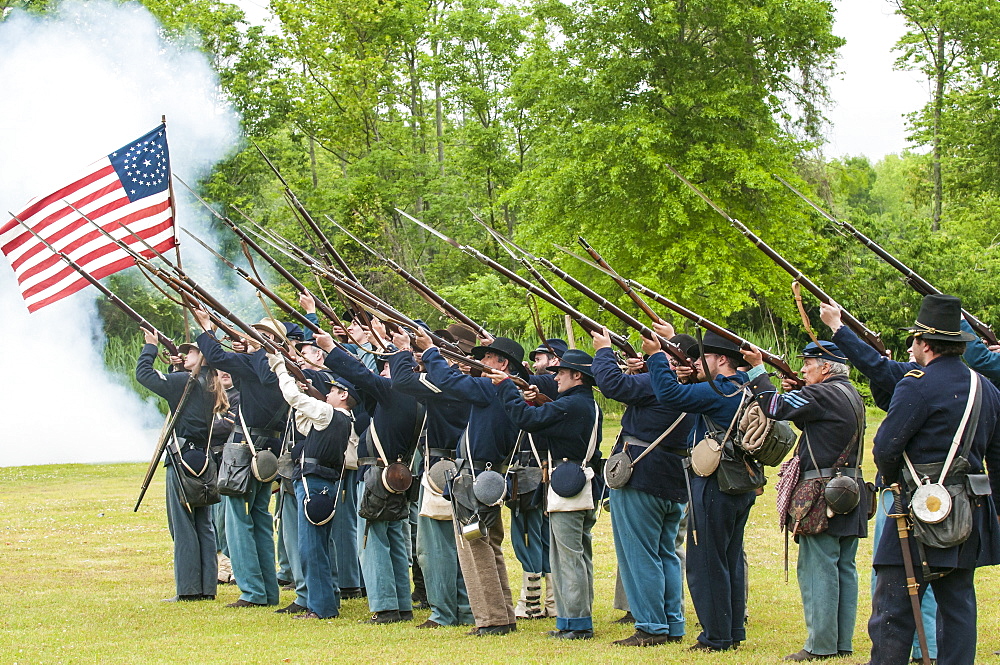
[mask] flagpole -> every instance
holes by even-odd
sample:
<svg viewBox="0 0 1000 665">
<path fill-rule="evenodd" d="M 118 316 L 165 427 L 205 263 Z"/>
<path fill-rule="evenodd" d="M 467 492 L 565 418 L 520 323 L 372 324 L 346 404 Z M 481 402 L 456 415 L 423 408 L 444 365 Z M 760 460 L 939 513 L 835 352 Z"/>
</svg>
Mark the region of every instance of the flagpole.
<svg viewBox="0 0 1000 665">
<path fill-rule="evenodd" d="M 179 237 L 176 231 L 178 224 L 177 214 L 174 194 L 172 168 L 168 171 L 168 188 L 172 219 L 173 219 L 176 262 L 178 268 L 183 270 Z M 182 308 L 184 319 L 184 335 L 185 343 L 191 343 L 191 330 L 189 318 L 189 313 L 187 308 Z M 161 122 L 166 129 L 166 115 L 161 115 Z"/>
</svg>

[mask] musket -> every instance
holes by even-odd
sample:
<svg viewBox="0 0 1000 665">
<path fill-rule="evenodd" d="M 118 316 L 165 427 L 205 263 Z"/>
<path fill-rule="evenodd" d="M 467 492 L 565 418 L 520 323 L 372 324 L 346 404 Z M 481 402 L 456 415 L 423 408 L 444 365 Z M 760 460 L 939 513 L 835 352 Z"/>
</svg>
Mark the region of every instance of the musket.
<svg viewBox="0 0 1000 665">
<path fill-rule="evenodd" d="M 460 243 L 402 211 L 397 209 L 404 216 L 450 245 L 475 258 L 513 282 L 566 313 L 586 331 L 590 333 L 597 332 L 602 334 L 605 327 L 577 310 L 567 303 L 553 296 L 547 291 L 518 275 L 474 248 Z M 628 357 L 641 357 L 624 337 L 609 330 L 612 343 L 620 348 Z"/>
<path fill-rule="evenodd" d="M 922 655 L 922 661 L 924 665 L 930 665 L 930 660 L 922 615 L 921 602 L 919 596 L 919 585 L 915 577 L 915 569 L 909 542 L 909 526 L 907 520 L 909 511 L 904 508 L 902 498 L 901 489 L 898 483 L 891 484 L 890 490 L 893 494 L 894 512 L 886 517 L 896 519 L 897 532 L 901 549 L 906 579 L 906 585 L 915 621 L 918 640 Z M 876 496 L 873 500 L 877 500 Z"/>
<path fill-rule="evenodd" d="M 833 299 L 816 284 L 767 244 L 740 221 L 732 217 L 698 188 L 667 163 L 666 167 L 703 200 L 780 267 L 791 275 L 795 281 L 799 283 L 817 298 L 822 304 L 833 304 Z M 862 339 L 882 355 L 887 355 L 887 350 L 879 335 L 868 328 L 848 311 L 842 309 L 842 316 L 845 324 L 850 328 Z"/>
<path fill-rule="evenodd" d="M 237 235 L 244 247 L 248 247 L 260 256 L 283 278 L 299 293 L 309 293 L 305 285 L 258 244 L 254 239 L 227 216 L 220 213 L 213 208 L 191 187 L 179 177 L 174 176 L 208 211 Z M 313 295 L 318 310 L 332 322 L 336 325 L 342 326 L 342 322 L 333 309 Z M 249 219 L 243 212 L 234 206 L 231 206 L 242 216 Z"/>
<path fill-rule="evenodd" d="M 489 234 L 494 238 L 502 249 L 514 260 L 521 264 L 538 283 L 541 286 L 553 296 L 566 303 L 566 300 L 535 268 L 528 259 L 530 254 L 487 224 L 474 212 L 470 211 L 477 222 L 486 229 Z M 511 249 L 511 246 L 521 254 L 519 255 L 514 253 Z"/>
<path fill-rule="evenodd" d="M 420 326 L 414 321 L 394 308 L 389 304 L 375 295 L 360 289 L 348 281 L 323 267 L 303 250 L 288 243 L 311 262 L 311 266 L 318 274 L 331 282 L 337 290 L 362 307 L 376 312 L 384 319 L 387 326 L 393 326 L 396 331 L 404 332 L 413 340 L 413 334 L 405 330 L 404 326 L 415 332 Z M 492 372 L 492 368 L 465 355 L 457 345 L 444 339 L 429 331 L 425 331 L 437 347 L 443 357 L 466 365 L 482 372 Z M 530 389 L 530 384 L 519 376 L 510 373 L 510 378 L 521 390 Z M 551 401 L 548 397 L 539 392 L 534 401 L 539 404 Z"/>
<path fill-rule="evenodd" d="M 639 307 L 641 311 L 655 323 L 664 323 L 663 319 L 632 289 L 625 279 L 620 276 L 605 260 L 582 236 L 577 236 L 578 243 L 584 248 L 597 264 L 603 268 L 611 274 L 612 278 L 623 290 L 630 299 Z"/>
<path fill-rule="evenodd" d="M 691 358 L 682 350 L 680 346 L 661 336 L 613 303 L 597 293 L 545 258 L 536 256 L 524 249 L 517 246 L 499 233 L 487 227 L 494 235 L 501 244 L 506 242 L 517 248 L 524 258 L 540 264 L 565 282 L 627 325 L 638 331 L 644 337 L 657 340 L 663 350 L 676 359 L 681 365 L 693 368 L 694 364 Z"/>
<path fill-rule="evenodd" d="M 281 182 L 293 208 L 305 221 L 321 242 L 325 251 L 329 254 L 340 267 L 344 274 L 352 281 L 358 281 L 346 262 L 335 248 L 332 243 L 295 195 L 289 184 L 283 177 L 279 171 L 256 142 L 251 142 Z"/>
<path fill-rule="evenodd" d="M 75 262 L 66 254 L 56 249 L 33 229 L 15 215 L 11 214 L 12 218 L 20 224 L 51 251 L 105 295 L 107 299 L 141 327 L 156 335 L 160 343 L 174 356 L 178 356 L 178 349 L 172 340 L 160 332 L 150 323 L 89 273 Z"/>
<path fill-rule="evenodd" d="M 834 217 L 777 174 L 773 176 L 826 219 L 852 236 L 890 266 L 902 274 L 903 280 L 907 283 L 918 293 L 923 296 L 942 293 L 941 291 L 851 224 Z M 963 308 L 962 315 L 977 334 L 990 345 L 1000 344 L 997 336 L 990 326 Z"/>
<path fill-rule="evenodd" d="M 408 284 L 426 301 L 447 317 L 452 319 L 473 329 L 478 337 L 485 338 L 491 336 L 487 330 L 410 273 L 392 259 L 383 255 L 360 239 L 327 215 L 328 220 L 358 244 L 388 266 Z"/>
<path fill-rule="evenodd" d="M 273 353 L 279 353 L 284 357 L 289 373 L 300 382 L 307 386 L 307 392 L 310 396 L 320 400 L 325 400 L 325 396 L 312 386 L 286 351 L 258 333 L 255 329 L 242 322 L 235 314 L 200 286 L 181 269 L 173 264 L 164 256 L 133 231 L 120 224 L 120 226 L 137 238 L 175 273 L 175 277 L 164 276 L 150 261 L 124 243 L 114 237 L 86 215 L 76 210 L 84 219 L 96 227 L 119 247 L 124 250 L 137 260 L 145 262 L 146 266 L 155 270 L 155 274 L 184 298 L 207 303 L 210 307 L 244 331 L 245 335 Z M 225 326 L 216 316 L 216 323 L 234 338 L 238 337 L 232 329 Z"/>
<path fill-rule="evenodd" d="M 709 331 L 713 332 L 742 348 L 748 350 L 756 347 L 752 343 L 733 332 L 705 318 L 691 310 L 675 302 L 634 280 L 628 279 L 628 285 L 647 297 Z M 802 381 L 791 368 L 783 358 L 763 349 L 758 349 L 761 353 L 764 361 L 776 369 L 783 377 L 797 386 L 803 385 Z M 560 250 L 597 270 L 609 275 L 614 271 L 606 270 L 569 250 L 565 248 L 555 245 Z"/>
<path fill-rule="evenodd" d="M 193 386 L 197 381 L 197 372 L 192 372 L 186 382 L 178 403 L 161 432 L 154 454 L 143 480 L 133 511 L 137 512 L 163 455 L 167 448 L 168 443 L 173 434 L 178 419 L 191 393 Z M 191 512 L 190 506 L 184 501 L 189 513 Z"/>
</svg>

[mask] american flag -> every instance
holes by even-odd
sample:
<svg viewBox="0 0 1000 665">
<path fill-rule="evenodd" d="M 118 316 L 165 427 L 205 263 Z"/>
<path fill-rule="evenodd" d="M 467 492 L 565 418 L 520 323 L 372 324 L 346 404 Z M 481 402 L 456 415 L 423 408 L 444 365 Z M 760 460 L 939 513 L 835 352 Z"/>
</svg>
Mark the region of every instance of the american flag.
<svg viewBox="0 0 1000 665">
<path fill-rule="evenodd" d="M 92 276 L 99 279 L 134 265 L 135 261 L 72 208 L 76 208 L 116 238 L 148 257 L 154 254 L 131 233 L 137 234 L 161 254 L 176 245 L 169 184 L 170 172 L 165 126 L 161 125 L 140 138 L 102 158 L 90 166 L 82 176 L 47 196 L 35 199 L 14 216 L 31 228 L 56 250 L 64 253 Z M 0 229 L 0 249 L 10 261 L 29 311 L 33 312 L 81 289 L 89 282 L 13 218 Z"/>
</svg>

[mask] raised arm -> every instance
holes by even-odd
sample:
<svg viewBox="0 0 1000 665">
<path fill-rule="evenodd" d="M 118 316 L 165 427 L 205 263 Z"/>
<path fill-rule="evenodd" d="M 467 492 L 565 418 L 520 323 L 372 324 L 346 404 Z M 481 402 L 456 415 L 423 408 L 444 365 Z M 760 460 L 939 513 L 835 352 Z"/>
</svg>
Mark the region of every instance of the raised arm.
<svg viewBox="0 0 1000 665">
<path fill-rule="evenodd" d="M 332 406 L 323 401 L 302 393 L 295 380 L 288 372 L 282 356 L 275 354 L 267 354 L 267 360 L 269 369 L 274 375 L 283 397 L 287 403 L 301 415 L 312 421 L 314 427 L 319 430 L 325 429 L 329 424 L 332 418 L 334 410 Z"/>
<path fill-rule="evenodd" d="M 447 363 L 434 346 L 423 351 L 422 360 L 428 377 L 431 382 L 445 393 L 452 397 L 458 397 L 478 406 L 487 406 L 495 399 L 496 389 L 490 380 L 483 377 L 472 377 L 464 374 Z"/>
</svg>

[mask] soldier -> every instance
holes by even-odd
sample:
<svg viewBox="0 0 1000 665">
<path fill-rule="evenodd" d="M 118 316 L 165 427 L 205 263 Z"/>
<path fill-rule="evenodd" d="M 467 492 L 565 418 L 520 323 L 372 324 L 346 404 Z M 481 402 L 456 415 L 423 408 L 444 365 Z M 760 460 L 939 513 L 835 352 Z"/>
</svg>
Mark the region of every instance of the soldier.
<svg viewBox="0 0 1000 665">
<path fill-rule="evenodd" d="M 479 471 L 489 465 L 498 472 L 503 468 L 515 444 L 517 429 L 506 414 L 501 403 L 497 398 L 498 389 L 488 377 L 473 377 L 448 364 L 440 354 L 429 336 L 418 329 L 415 340 L 416 346 L 423 351 L 422 361 L 430 381 L 447 395 L 467 401 L 471 406 L 469 423 L 460 443 L 459 453 Z M 502 519 L 498 519 L 487 528 L 487 536 L 466 541 L 456 525 L 455 539 L 458 544 L 458 555 L 476 627 L 470 634 L 479 636 L 507 634 L 516 630 L 516 621 L 502 548 L 504 532 Z M 478 346 L 471 350 L 474 357 L 493 369 L 527 378 L 528 374 L 522 364 L 524 349 L 511 339 L 500 337 L 487 346 Z"/>
<path fill-rule="evenodd" d="M 687 565 L 687 582 L 702 630 L 691 650 L 726 651 L 734 648 L 746 639 L 745 619 L 746 605 L 746 569 L 743 550 L 744 530 L 757 494 L 753 490 L 731 495 L 720 490 L 717 471 L 706 477 L 692 474 L 692 518 L 688 522 Z M 737 369 L 745 363 L 737 345 L 710 331 L 705 335 L 702 354 L 697 364 L 698 376 L 703 382 L 690 385 L 681 384 L 657 341 L 643 337 L 643 351 L 647 353 L 651 384 L 658 400 L 664 405 L 675 410 L 706 416 L 725 431 L 738 415 L 742 393 L 741 387 L 747 380 L 746 372 Z M 692 431 L 691 445 L 704 437 L 707 431 L 704 418 L 700 418 Z M 670 324 L 653 324 L 656 334 L 669 339 L 675 335 Z M 694 543 L 690 535 L 697 528 L 699 541 Z"/>
<path fill-rule="evenodd" d="M 350 395 L 350 386 L 339 381 L 328 372 L 317 373 L 311 384 L 327 397 L 325 401 L 303 394 L 287 371 L 280 355 L 268 355 L 268 364 L 277 377 L 284 398 L 294 410 L 295 427 L 305 437 L 296 441 L 291 453 L 293 463 L 291 479 L 295 488 L 294 496 L 285 500 L 293 500 L 299 505 L 294 513 L 298 521 L 296 548 L 301 558 L 305 607 L 301 608 L 304 613 L 295 618 L 326 619 L 338 616 L 340 603 L 337 569 L 336 544 L 331 537 L 332 517 L 353 420 L 350 410 L 358 401 Z"/>
<path fill-rule="evenodd" d="M 459 564 L 453 525 L 449 511 L 446 516 L 429 517 L 423 514 L 419 515 L 416 539 L 416 557 L 423 575 L 428 603 L 431 609 L 430 617 L 416 628 L 429 629 L 450 625 L 462 625 L 474 623 L 463 576 Z M 434 464 L 443 459 L 454 460 L 457 456 L 458 442 L 469 421 L 470 406 L 467 401 L 446 394 L 429 380 L 426 372 L 420 372 L 407 335 L 398 333 L 393 336 L 393 343 L 399 351 L 388 358 L 394 389 L 414 396 L 425 405 L 427 413 L 425 448 L 423 458 L 425 476 Z M 432 491 L 425 478 L 422 484 L 420 498 L 421 504 L 428 500 L 427 493 Z"/>
<path fill-rule="evenodd" d="M 602 413 L 594 400 L 592 359 L 585 351 L 567 350 L 557 365 L 548 368 L 555 376 L 559 391 L 557 400 L 533 407 L 527 403 L 509 376 L 502 372 L 492 372 L 487 375 L 498 388 L 498 397 L 511 420 L 524 431 L 536 435 L 539 452 L 550 460 L 552 490 L 562 497 L 572 497 L 582 492 L 590 497 L 586 505 L 560 509 L 550 501 L 548 507 L 550 522 L 550 555 L 554 579 L 557 613 L 556 630 L 549 632 L 549 636 L 560 639 L 590 639 L 594 636 L 592 615 L 593 593 L 592 529 L 596 521 L 594 498 L 600 494 L 587 484 L 602 486 L 599 480 L 587 478 L 585 471 L 583 486 L 575 491 L 559 491 L 557 475 L 561 466 L 599 468 Z"/>
<path fill-rule="evenodd" d="M 324 335 L 316 338 L 317 343 L 328 353 L 325 366 L 354 385 L 362 397 L 374 404 L 371 421 L 363 442 L 359 444 L 359 473 L 363 476 L 380 474 L 385 467 L 398 461 L 408 465 L 412 458 L 424 417 L 424 409 L 413 397 L 393 389 L 389 368 L 380 358 L 381 374 L 373 374 L 356 358 L 340 348 L 334 348 L 332 337 Z M 409 621 L 413 619 L 409 572 L 408 535 L 404 514 L 397 517 L 393 515 L 384 519 L 366 519 L 359 548 L 363 575 L 366 585 L 368 602 L 372 615 L 366 622 L 377 624 Z M 364 499 L 365 483 L 359 483 L 359 489 Z M 405 497 L 392 497 L 393 501 L 402 500 L 405 504 Z"/>
<path fill-rule="evenodd" d="M 690 455 L 687 443 L 695 418 L 660 404 L 653 391 L 648 373 L 625 372 L 619 367 L 611 346 L 610 335 L 605 331 L 593 334 L 595 352 L 593 367 L 596 384 L 604 396 L 627 405 L 621 420 L 622 430 L 611 454 L 626 450 L 634 465 L 627 483 L 619 488 L 610 490 L 612 524 L 620 580 L 635 620 L 635 634 L 612 643 L 621 646 L 651 646 L 668 642 L 680 642 L 685 632 L 683 605 L 683 573 L 675 542 L 688 499 L 682 461 Z M 643 365 L 642 359 L 629 359 L 629 369 L 639 370 Z M 675 372 L 683 371 L 671 360 Z"/>
<path fill-rule="evenodd" d="M 137 362 L 136 377 L 140 384 L 167 400 L 171 412 L 175 413 L 189 380 L 194 381 L 175 424 L 173 441 L 169 442 L 165 465 L 168 469 L 166 481 L 166 503 L 169 529 L 174 543 L 174 571 L 176 595 L 167 602 L 214 600 L 218 579 L 216 539 L 212 516 L 213 506 L 203 506 L 186 509 L 181 500 L 177 474 L 185 473 L 184 464 L 200 470 L 210 451 L 210 432 L 213 415 L 228 410 L 226 395 L 214 371 L 203 367 L 203 358 L 197 347 L 183 343 L 178 350 L 185 370 L 164 374 L 154 369 L 158 337 L 143 328 L 145 343 Z M 192 372 L 198 372 L 192 380 Z"/>
<path fill-rule="evenodd" d="M 934 483 L 943 471 L 951 475 L 940 479 L 953 499 L 947 519 L 964 515 L 971 523 L 971 536 L 950 546 L 934 547 L 926 537 L 918 541 L 929 527 L 915 522 L 912 537 L 908 539 L 921 596 L 930 584 L 938 603 L 938 662 L 944 665 L 972 665 L 976 652 L 976 607 L 974 577 L 977 566 L 1000 564 L 1000 527 L 990 491 L 970 479 L 983 471 L 983 461 L 991 468 L 1000 468 L 1000 391 L 963 364 L 960 357 L 974 336 L 960 331 L 961 304 L 957 297 L 937 294 L 924 297 L 915 325 L 907 329 L 913 336 L 912 348 L 915 360 L 923 369 L 910 370 L 896 386 L 886 417 L 875 438 L 873 455 L 885 484 L 905 483 L 904 497 L 922 481 L 914 476 L 915 466 Z M 900 541 L 894 528 L 883 531 L 874 559 L 877 575 L 869 632 L 872 642 L 871 665 L 905 664 L 915 627 L 908 595 Z M 989 480 L 993 492 L 1000 492 L 1000 481 L 995 473 Z M 964 500 L 971 509 L 971 517 L 959 507 Z M 975 495 L 969 495 L 969 486 L 975 487 Z M 975 412 L 978 401 L 978 418 L 970 417 Z M 946 470 L 946 458 L 953 459 Z"/>
<path fill-rule="evenodd" d="M 224 496 L 222 500 L 226 505 L 227 538 L 234 575 L 241 592 L 240 598 L 227 606 L 239 608 L 278 605 L 279 589 L 276 572 L 273 521 L 269 508 L 272 482 L 262 482 L 251 476 L 244 496 Z M 238 443 L 251 437 L 257 450 L 267 449 L 276 455 L 280 452 L 280 444 L 288 407 L 281 395 L 276 378 L 267 365 L 266 353 L 261 347 L 248 353 L 226 352 L 214 335 L 208 313 L 203 310 L 194 310 L 195 318 L 204 331 L 196 341 L 209 366 L 229 372 L 241 395 L 241 402 L 231 440 Z M 283 324 L 273 319 L 265 319 L 253 327 L 278 344 L 283 342 L 287 331 Z"/>
<path fill-rule="evenodd" d="M 778 420 L 792 420 L 802 432 L 797 451 L 801 471 L 796 478 L 782 479 L 792 489 L 800 483 L 839 475 L 853 479 L 856 499 L 851 507 L 828 504 L 834 514 L 821 531 L 794 534 L 799 547 L 797 574 L 808 633 L 803 649 L 784 658 L 790 661 L 805 661 L 847 655 L 853 652 L 852 642 L 857 610 L 858 580 L 855 562 L 859 538 L 867 536 L 869 496 L 861 472 L 865 417 L 863 400 L 848 379 L 849 369 L 839 348 L 830 341 L 808 344 L 800 357 L 804 359 L 801 372 L 806 385 L 797 391 L 789 380 L 784 381 L 785 394 L 778 394 L 769 379 L 759 349 L 744 350 L 743 354 L 750 365 L 750 387 L 759 406 L 767 417 Z M 822 500 L 823 486 L 815 483 L 817 507 L 828 515 L 826 500 Z M 784 517 L 790 532 L 797 526 L 786 513 Z"/>
<path fill-rule="evenodd" d="M 549 367 L 557 365 L 561 357 L 568 349 L 568 345 L 565 340 L 557 338 L 547 339 L 534 350 L 529 353 L 529 360 L 532 364 L 532 369 L 536 375 L 546 375 Z"/>
<path fill-rule="evenodd" d="M 515 616 L 519 619 L 538 619 L 556 616 L 554 596 L 554 581 L 551 571 L 549 552 L 550 534 L 549 516 L 545 513 L 543 504 L 531 505 L 531 500 L 541 494 L 533 492 L 529 495 L 519 483 L 519 496 L 508 502 L 511 514 L 511 539 L 516 557 L 522 567 L 522 584 L 520 597 L 515 607 Z M 568 349 L 567 343 L 557 337 L 545 341 L 528 355 L 536 376 L 530 382 L 551 400 L 558 396 L 558 388 L 548 368 L 558 365 L 560 358 Z M 518 467 L 538 468 L 540 464 L 537 448 L 533 443 L 533 438 L 522 431 L 519 437 L 514 460 Z M 542 589 L 542 579 L 546 579 L 544 600 Z"/>
</svg>

